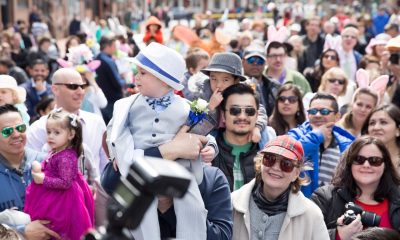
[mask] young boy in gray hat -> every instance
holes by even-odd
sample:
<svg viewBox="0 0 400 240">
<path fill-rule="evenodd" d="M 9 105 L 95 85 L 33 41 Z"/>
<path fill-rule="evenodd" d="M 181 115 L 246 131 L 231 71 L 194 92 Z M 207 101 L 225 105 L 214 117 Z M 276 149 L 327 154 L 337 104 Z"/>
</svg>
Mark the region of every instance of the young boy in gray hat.
<svg viewBox="0 0 400 240">
<path fill-rule="evenodd" d="M 189 114 L 190 108 L 188 101 L 174 94 L 172 90 L 182 90 L 181 82 L 186 68 L 183 57 L 173 50 L 163 45 L 153 42 L 140 52 L 133 61 L 138 66 L 138 73 L 136 77 L 136 84 L 140 93 L 120 100 L 115 103 L 113 117 L 108 126 L 107 137 L 110 153 L 116 160 L 122 176 L 126 176 L 131 163 L 136 159 L 144 156 L 144 149 L 159 146 L 171 140 L 186 122 Z M 207 214 L 197 185 L 202 182 L 203 173 L 201 161 L 180 160 L 179 162 L 191 170 L 195 178 L 191 183 L 187 193 L 183 199 L 173 199 L 173 204 L 176 216 L 176 238 L 181 239 L 205 240 L 207 236 L 206 222 Z M 160 239 L 160 232 L 158 227 L 157 202 L 156 200 L 148 210 L 140 226 L 133 232 L 135 239 Z M 200 155 L 204 161 L 211 161 L 217 153 L 217 147 L 214 137 L 201 151 Z"/>
</svg>

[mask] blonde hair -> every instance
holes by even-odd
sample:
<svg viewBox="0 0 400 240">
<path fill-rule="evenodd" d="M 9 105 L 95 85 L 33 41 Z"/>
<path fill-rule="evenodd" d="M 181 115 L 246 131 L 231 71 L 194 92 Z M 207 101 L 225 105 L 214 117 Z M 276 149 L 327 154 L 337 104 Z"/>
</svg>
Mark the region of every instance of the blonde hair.
<svg viewBox="0 0 400 240">
<path fill-rule="evenodd" d="M 327 92 L 325 91 L 328 80 L 336 75 L 338 75 L 345 80 L 342 91 L 340 92 L 338 96 L 343 96 L 346 92 L 346 91 L 349 81 L 348 76 L 347 78 L 346 74 L 341 68 L 337 67 L 332 67 L 323 74 L 321 78 L 321 83 L 318 89 L 318 92 Z"/>
</svg>

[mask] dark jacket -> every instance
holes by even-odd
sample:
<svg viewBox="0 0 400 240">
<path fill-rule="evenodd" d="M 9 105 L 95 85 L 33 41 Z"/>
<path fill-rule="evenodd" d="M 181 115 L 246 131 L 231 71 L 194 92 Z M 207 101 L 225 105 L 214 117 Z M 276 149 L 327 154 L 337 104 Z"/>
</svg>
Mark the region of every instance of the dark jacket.
<svg viewBox="0 0 400 240">
<path fill-rule="evenodd" d="M 225 129 L 221 129 L 218 133 L 216 139 L 219 150 L 219 153 L 212 162 L 212 165 L 222 170 L 228 180 L 231 191 L 233 191 L 233 184 L 234 180 L 233 175 L 233 167 L 235 158 L 232 154 L 232 147 L 225 143 L 223 136 Z M 244 184 L 248 183 L 255 177 L 254 162 L 254 158 L 259 150 L 259 146 L 257 143 L 253 143 L 249 151 L 245 153 L 240 154 L 240 166 L 243 176 L 244 180 Z"/>
<path fill-rule="evenodd" d="M 323 214 L 325 222 L 329 231 L 330 239 L 334 240 L 336 235 L 336 222 L 339 217 L 344 214 L 345 210 L 345 204 L 349 202 L 354 202 L 354 198 L 352 198 L 348 189 L 343 187 L 334 187 L 333 185 L 329 185 L 318 188 L 311 196 L 311 200 L 319 206 Z M 400 189 L 395 187 L 394 186 L 388 197 L 389 203 L 389 214 L 390 222 L 393 228 L 399 232 L 400 232 Z"/>
<path fill-rule="evenodd" d="M 43 93 L 38 94 L 36 90 L 33 86 L 32 83 L 32 79 L 29 79 L 28 81 L 21 85 L 21 87 L 24 87 L 27 93 L 26 98 L 25 105 L 27 106 L 28 112 L 28 113 L 31 117 L 32 118 L 36 116 L 37 114 L 35 110 L 35 106 L 38 104 L 41 99 L 45 97 L 49 97 L 53 95 L 52 93 L 51 86 L 50 84 L 46 83 L 46 91 L 42 92 Z"/>
<path fill-rule="evenodd" d="M 303 44 L 305 48 L 301 57 L 300 58 L 298 66 L 298 71 L 303 74 L 304 69 L 308 67 L 314 67 L 315 63 L 315 62 L 319 57 L 322 54 L 325 41 L 325 39 L 320 35 L 319 34 L 315 42 L 311 42 L 308 38 L 306 34 L 303 39 Z M 312 47 L 310 46 L 314 46 L 316 47 L 315 52 L 312 51 Z"/>
<path fill-rule="evenodd" d="M 271 116 L 275 105 L 275 99 L 277 98 L 279 87 L 280 89 L 281 85 L 278 81 L 276 81 L 267 77 L 265 73 L 262 76 L 262 81 L 263 83 L 261 87 L 261 85 L 257 85 L 257 92 L 259 93 L 260 97 L 260 103 L 265 107 L 267 114 L 267 116 Z"/>
</svg>

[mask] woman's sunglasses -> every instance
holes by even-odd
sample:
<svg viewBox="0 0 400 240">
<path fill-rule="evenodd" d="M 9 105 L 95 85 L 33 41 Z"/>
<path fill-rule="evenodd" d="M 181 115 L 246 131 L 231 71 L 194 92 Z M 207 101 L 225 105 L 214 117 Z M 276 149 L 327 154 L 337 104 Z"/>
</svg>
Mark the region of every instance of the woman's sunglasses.
<svg viewBox="0 0 400 240">
<path fill-rule="evenodd" d="M 26 124 L 20 124 L 13 127 L 6 127 L 1 130 L 2 136 L 4 138 L 8 138 L 14 131 L 14 129 L 20 133 L 24 133 L 26 130 Z"/>
<path fill-rule="evenodd" d="M 296 96 L 287 96 L 289 97 L 283 96 L 279 96 L 278 99 L 279 102 L 285 103 L 287 101 L 292 104 L 297 102 L 298 101 L 298 97 Z"/>
<path fill-rule="evenodd" d="M 353 164 L 359 165 L 363 165 L 367 160 L 370 166 L 374 166 L 376 167 L 381 166 L 384 161 L 385 160 L 381 157 L 374 156 L 370 157 L 358 156 L 353 160 Z"/>
<path fill-rule="evenodd" d="M 337 57 L 333 55 L 324 55 L 323 58 L 332 60 L 336 61 L 337 59 Z"/>
<path fill-rule="evenodd" d="M 265 62 L 265 60 L 259 57 L 251 57 L 246 60 L 248 64 L 252 64 L 256 63 L 256 65 L 263 65 Z"/>
<path fill-rule="evenodd" d="M 341 79 L 337 79 L 331 78 L 333 79 L 328 79 L 329 82 L 333 84 L 334 83 L 338 83 L 340 85 L 344 85 L 345 84 L 345 80 Z"/>
<path fill-rule="evenodd" d="M 282 158 L 279 160 L 279 164 L 281 171 L 289 173 L 292 172 L 295 167 L 298 167 L 298 165 L 294 163 L 294 160 L 291 160 L 286 158 Z M 267 167 L 272 167 L 278 160 L 278 156 L 271 154 L 266 153 L 263 157 L 262 164 Z"/>
<path fill-rule="evenodd" d="M 230 115 L 235 116 L 237 116 L 241 114 L 242 112 L 243 109 L 245 113 L 248 116 L 253 116 L 255 115 L 257 110 L 255 108 L 251 107 L 239 107 L 233 106 L 229 108 L 229 111 Z"/>
</svg>

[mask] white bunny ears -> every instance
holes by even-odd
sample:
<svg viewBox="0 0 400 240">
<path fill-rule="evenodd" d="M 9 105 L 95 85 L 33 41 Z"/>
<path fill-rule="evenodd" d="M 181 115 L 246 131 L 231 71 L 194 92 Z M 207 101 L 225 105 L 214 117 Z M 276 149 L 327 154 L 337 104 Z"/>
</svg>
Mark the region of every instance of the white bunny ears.
<svg viewBox="0 0 400 240">
<path fill-rule="evenodd" d="M 341 36 L 339 35 L 335 36 L 335 37 L 330 34 L 327 34 L 325 38 L 324 51 L 328 49 L 332 49 L 337 50 L 340 48 L 342 41 Z"/>
<path fill-rule="evenodd" d="M 364 69 L 358 69 L 356 73 L 356 80 L 358 84 L 359 88 L 368 88 L 374 91 L 375 91 L 381 96 L 383 95 L 386 89 L 387 84 L 389 80 L 389 76 L 387 75 L 382 75 L 378 77 L 370 83 L 370 77 L 368 72 Z"/>
<path fill-rule="evenodd" d="M 268 36 L 268 41 L 265 47 L 265 51 L 266 51 L 270 43 L 275 41 L 278 42 L 283 43 L 288 38 L 290 34 L 289 30 L 285 27 L 284 26 L 279 28 L 279 30 L 276 29 L 275 26 L 271 25 L 269 27 L 268 25 L 267 38 Z"/>
</svg>

